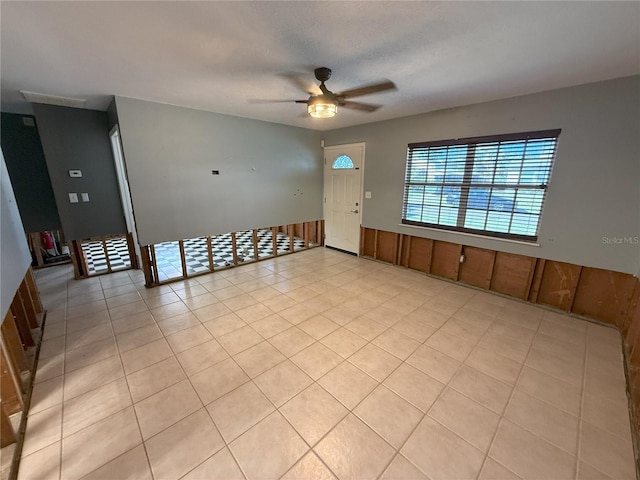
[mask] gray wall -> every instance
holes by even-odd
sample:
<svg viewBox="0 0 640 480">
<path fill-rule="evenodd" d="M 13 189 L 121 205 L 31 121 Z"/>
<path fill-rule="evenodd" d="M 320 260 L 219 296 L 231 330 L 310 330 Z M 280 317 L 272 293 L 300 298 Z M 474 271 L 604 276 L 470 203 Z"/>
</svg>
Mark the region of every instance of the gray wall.
<svg viewBox="0 0 640 480">
<path fill-rule="evenodd" d="M 120 97 L 116 97 L 117 112 L 139 238 L 142 245 L 252 228 L 285 224 L 320 219 L 322 215 L 322 152 L 319 132 L 271 123 Z M 212 175 L 211 170 L 219 170 L 221 175 Z"/>
<path fill-rule="evenodd" d="M 323 137 L 327 146 L 357 142 L 366 142 L 364 190 L 372 192 L 372 199 L 364 200 L 363 226 L 492 249 L 625 272 L 638 275 L 640 263 L 640 246 L 636 244 L 604 244 L 603 238 L 640 237 L 640 76 L 630 77 L 452 109 L 326 132 Z M 456 138 L 561 128 L 558 151 L 539 232 L 539 247 L 427 229 L 400 226 L 407 143 Z"/>
<path fill-rule="evenodd" d="M 110 131 L 114 126 L 118 124 L 118 118 L 116 106 L 115 101 L 115 97 L 110 103 L 106 111 L 108 120 L 108 127 Z"/>
<path fill-rule="evenodd" d="M 29 252 L 18 208 L 2 152 L 0 149 L 1 164 L 0 169 L 0 255 L 2 266 L 0 273 L 0 311 L 2 315 L 0 322 L 3 320 L 10 306 L 14 296 L 31 263 L 31 256 Z"/>
<path fill-rule="evenodd" d="M 69 240 L 77 240 L 90 237 L 126 233 L 126 230 L 109 138 L 109 124 L 106 112 L 36 104 L 34 108 L 47 164 L 65 236 Z M 90 202 L 69 203 L 68 192 L 80 193 L 85 192 L 89 194 Z M 69 178 L 68 170 L 82 170 L 82 178 Z"/>
<path fill-rule="evenodd" d="M 37 127 L 24 125 L 23 118 L 36 119 L 32 116 L 2 113 L 0 131 L 2 148 L 25 230 L 29 232 L 37 232 L 60 229 L 61 225 L 48 171 L 38 132 Z"/>
</svg>

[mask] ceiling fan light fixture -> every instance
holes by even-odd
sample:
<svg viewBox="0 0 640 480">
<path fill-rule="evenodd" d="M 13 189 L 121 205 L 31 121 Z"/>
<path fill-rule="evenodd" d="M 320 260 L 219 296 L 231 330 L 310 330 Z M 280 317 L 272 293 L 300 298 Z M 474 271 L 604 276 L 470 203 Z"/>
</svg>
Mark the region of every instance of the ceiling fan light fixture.
<svg viewBox="0 0 640 480">
<path fill-rule="evenodd" d="M 314 101 L 308 104 L 308 112 L 311 117 L 318 118 L 330 118 L 336 115 L 337 111 L 337 105 L 333 100 L 323 98 L 319 98 Z"/>
</svg>

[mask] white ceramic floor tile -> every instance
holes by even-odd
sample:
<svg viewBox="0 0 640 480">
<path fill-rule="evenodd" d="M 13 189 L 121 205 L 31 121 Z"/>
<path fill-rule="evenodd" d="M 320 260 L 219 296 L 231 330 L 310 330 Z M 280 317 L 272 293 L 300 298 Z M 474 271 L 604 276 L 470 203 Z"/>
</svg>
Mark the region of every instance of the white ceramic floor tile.
<svg viewBox="0 0 640 480">
<path fill-rule="evenodd" d="M 20 479 L 190 479 L 336 478 L 525 480 L 545 478 L 583 480 L 635 477 L 619 332 L 533 305 L 440 280 L 414 271 L 318 248 L 148 289 L 140 272 L 132 271 L 75 281 L 70 267 L 36 271 L 39 288 L 49 310 L 24 445 Z"/>
</svg>

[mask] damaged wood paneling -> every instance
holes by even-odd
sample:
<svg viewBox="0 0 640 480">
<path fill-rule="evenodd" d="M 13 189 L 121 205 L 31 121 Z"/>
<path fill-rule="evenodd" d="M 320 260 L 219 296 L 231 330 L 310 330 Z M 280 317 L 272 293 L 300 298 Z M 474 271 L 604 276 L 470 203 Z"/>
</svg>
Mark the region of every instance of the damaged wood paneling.
<svg viewBox="0 0 640 480">
<path fill-rule="evenodd" d="M 542 304 L 616 325 L 630 343 L 631 351 L 640 338 L 640 320 L 636 320 L 640 301 L 640 283 L 636 277 L 623 273 L 515 254 L 468 246 L 362 227 L 361 232 L 361 255 L 464 283 L 531 302 Z M 460 256 L 464 252 L 464 261 L 460 264 Z M 640 345 L 636 352 L 640 358 Z"/>
<path fill-rule="evenodd" d="M 431 273 L 431 267 L 433 244 L 433 240 L 419 237 L 410 237 L 404 242 L 407 247 L 406 266 L 409 268 L 421 271 L 427 273 Z"/>
<path fill-rule="evenodd" d="M 538 259 L 535 266 L 532 282 L 529 293 L 528 300 L 533 303 L 537 303 L 539 293 L 545 266 L 547 260 L 543 259 Z"/>
<path fill-rule="evenodd" d="M 537 258 L 502 252 L 496 252 L 496 254 L 492 276 L 490 289 L 493 291 L 518 298 L 524 300 L 528 298 Z"/>
<path fill-rule="evenodd" d="M 558 309 L 570 312 L 572 307 L 581 273 L 582 267 L 577 265 L 561 262 L 548 260 L 546 261 L 538 296 L 537 303 L 548 305 Z"/>
<path fill-rule="evenodd" d="M 629 305 L 633 297 L 637 280 L 631 275 L 583 266 L 572 310 L 575 313 L 598 319 L 614 325 L 622 329 Z"/>
<path fill-rule="evenodd" d="M 491 280 L 493 273 L 496 252 L 491 250 L 465 246 L 463 250 L 464 260 L 460 265 L 458 280 L 464 283 L 486 289 L 490 289 Z"/>
<path fill-rule="evenodd" d="M 364 228 L 362 230 L 362 236 L 361 240 L 362 242 L 361 255 L 369 257 L 374 257 L 376 245 L 376 229 Z"/>
<path fill-rule="evenodd" d="M 459 261 L 462 249 L 462 245 L 441 241 L 434 241 L 433 246 L 431 266 L 431 273 L 438 276 L 449 279 L 454 281 L 458 279 L 458 272 L 460 265 L 460 261 Z"/>
<path fill-rule="evenodd" d="M 376 242 L 375 255 L 376 259 L 390 263 L 395 263 L 397 247 L 398 245 L 398 234 L 384 231 L 378 231 Z"/>
<path fill-rule="evenodd" d="M 407 235 L 362 228 L 361 254 L 404 266 L 409 268 L 507 295 L 534 303 L 547 305 L 567 312 L 581 315 L 614 325 L 622 332 L 625 345 L 625 357 L 629 374 L 628 387 L 631 398 L 630 405 L 636 431 L 640 430 L 640 280 L 632 275 L 556 261 L 478 248 Z M 460 263 L 460 253 L 464 253 L 464 263 Z"/>
<path fill-rule="evenodd" d="M 634 322 L 634 317 L 640 316 L 640 280 L 636 279 L 636 281 L 630 304 L 625 315 L 621 331 L 625 339 L 631 326 Z M 637 322 L 640 323 L 640 321 L 636 319 Z"/>
</svg>

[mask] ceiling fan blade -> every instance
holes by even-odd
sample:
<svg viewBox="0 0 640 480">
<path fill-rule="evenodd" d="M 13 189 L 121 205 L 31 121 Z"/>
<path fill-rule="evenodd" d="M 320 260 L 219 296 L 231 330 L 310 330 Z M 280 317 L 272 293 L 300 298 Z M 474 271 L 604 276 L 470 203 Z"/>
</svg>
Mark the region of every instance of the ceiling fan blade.
<svg viewBox="0 0 640 480">
<path fill-rule="evenodd" d="M 342 107 L 357 110 L 368 112 L 373 112 L 380 108 L 382 105 L 367 104 L 367 103 L 348 101 L 344 101 L 339 104 L 341 108 Z"/>
<path fill-rule="evenodd" d="M 309 78 L 308 74 L 299 72 L 284 72 L 284 73 L 277 74 L 283 78 L 284 78 L 300 90 L 310 95 L 320 94 L 321 92 L 317 85 Z"/>
<path fill-rule="evenodd" d="M 383 91 L 392 90 L 398 89 L 397 88 L 394 83 L 390 81 L 380 83 L 372 84 L 352 89 L 337 93 L 335 95 L 339 97 L 350 98 L 367 95 Z"/>
<path fill-rule="evenodd" d="M 285 103 L 293 103 L 291 102 L 300 103 L 307 103 L 307 100 L 295 100 L 273 99 L 249 99 L 249 103 L 254 104 L 264 104 Z"/>
</svg>

